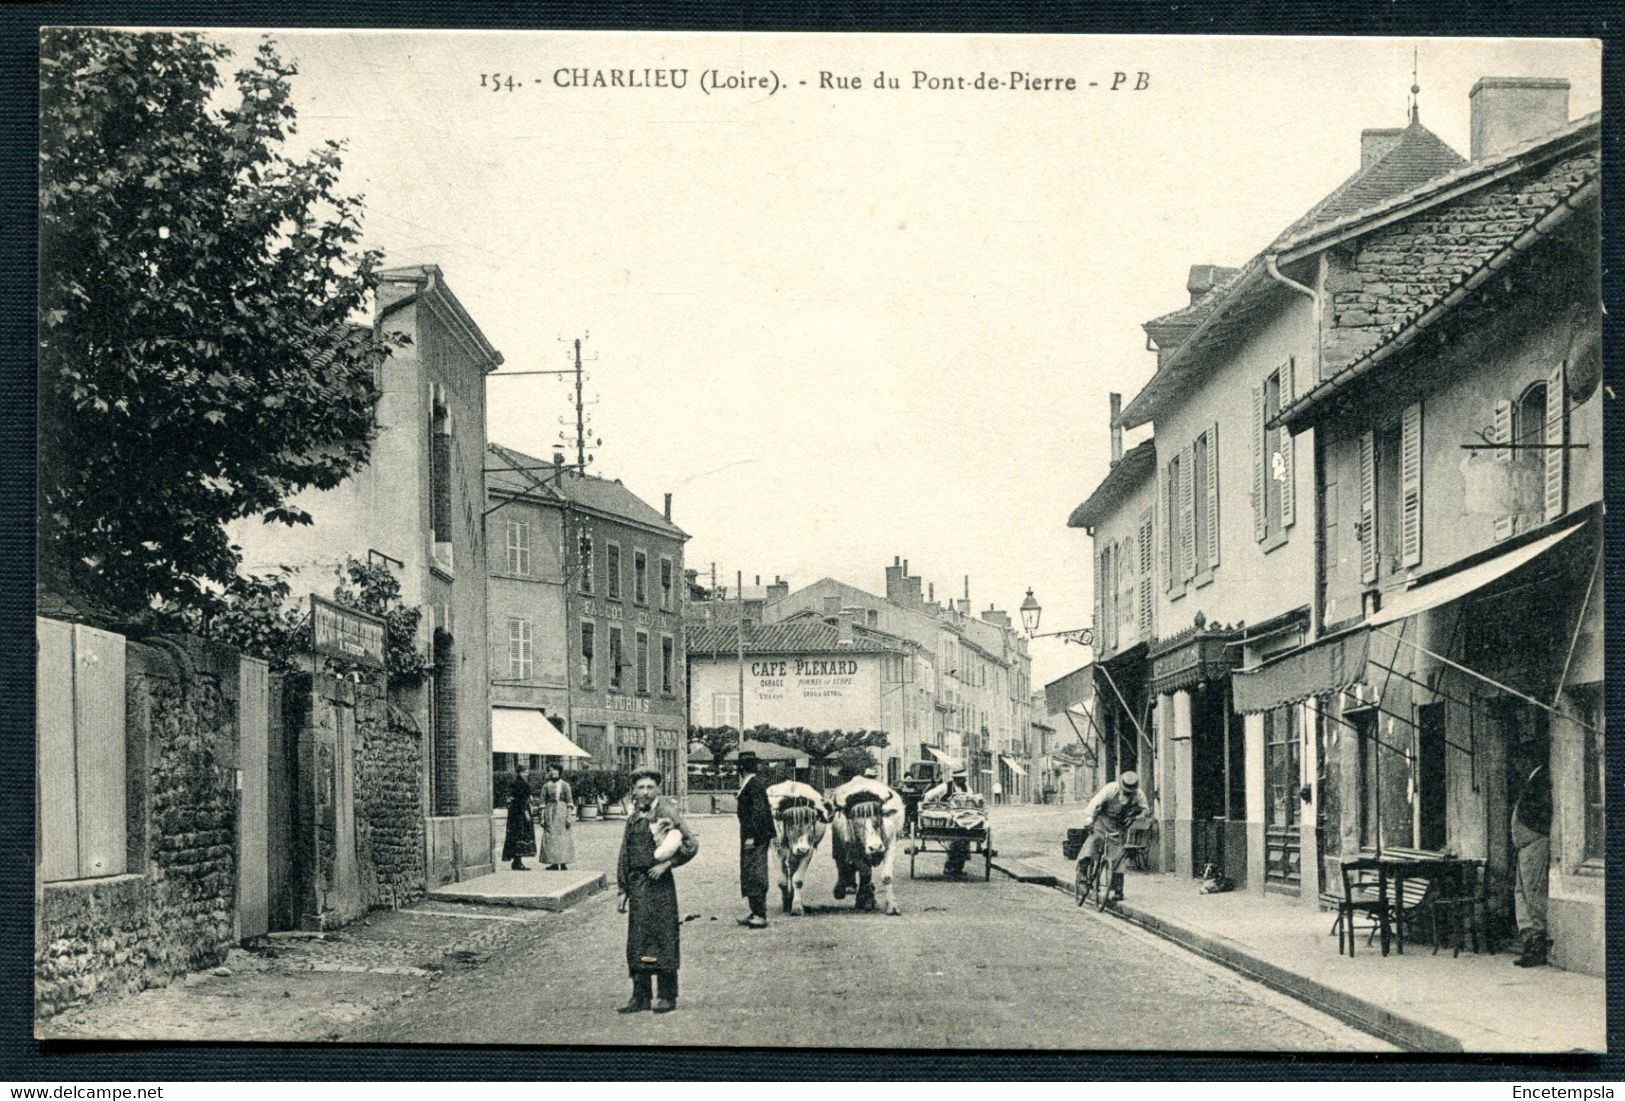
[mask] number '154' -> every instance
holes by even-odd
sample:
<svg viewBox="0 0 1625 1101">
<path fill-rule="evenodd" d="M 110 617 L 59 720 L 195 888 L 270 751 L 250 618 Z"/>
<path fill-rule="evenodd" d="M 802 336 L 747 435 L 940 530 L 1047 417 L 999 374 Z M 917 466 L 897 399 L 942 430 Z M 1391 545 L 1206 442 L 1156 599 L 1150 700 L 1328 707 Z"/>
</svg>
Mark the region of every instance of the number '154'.
<svg viewBox="0 0 1625 1101">
<path fill-rule="evenodd" d="M 511 74 L 506 75 L 499 73 L 482 73 L 480 84 L 482 88 L 489 88 L 494 92 L 504 90 L 513 91 L 515 87 L 515 80 Z"/>
</svg>

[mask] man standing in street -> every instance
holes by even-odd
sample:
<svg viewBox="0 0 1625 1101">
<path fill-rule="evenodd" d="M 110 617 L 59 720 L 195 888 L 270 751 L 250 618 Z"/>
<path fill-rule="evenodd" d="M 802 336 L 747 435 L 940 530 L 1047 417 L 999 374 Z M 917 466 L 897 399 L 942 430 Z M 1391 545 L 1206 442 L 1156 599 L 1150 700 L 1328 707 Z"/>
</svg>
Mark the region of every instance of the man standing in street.
<svg viewBox="0 0 1625 1101">
<path fill-rule="evenodd" d="M 1542 966 L 1548 962 L 1550 942 L 1547 936 L 1547 913 L 1552 796 L 1545 755 L 1531 745 L 1525 745 L 1524 768 L 1528 770 L 1511 816 L 1511 839 L 1514 852 L 1516 876 L 1515 910 L 1522 953 L 1513 962 L 1520 967 Z"/>
<path fill-rule="evenodd" d="M 626 1014 L 652 1009 L 657 1014 L 676 1009 L 680 960 L 680 915 L 672 868 L 687 862 L 698 852 L 698 841 L 674 804 L 660 796 L 661 773 L 648 769 L 639 774 L 633 788 L 633 807 L 624 830 L 617 871 L 620 911 L 628 914 L 626 957 L 633 988 L 632 998 L 617 1011 Z M 674 831 L 681 834 L 680 847 L 662 846 L 660 841 Z"/>
<path fill-rule="evenodd" d="M 741 846 L 740 865 L 741 894 L 748 901 L 749 916 L 738 919 L 740 924 L 750 928 L 763 928 L 767 925 L 766 900 L 770 885 L 769 874 L 769 849 L 775 830 L 771 807 L 767 794 L 767 785 L 759 774 L 760 763 L 756 753 L 741 750 L 736 763 L 743 782 L 738 794 L 737 805 Z"/>
</svg>

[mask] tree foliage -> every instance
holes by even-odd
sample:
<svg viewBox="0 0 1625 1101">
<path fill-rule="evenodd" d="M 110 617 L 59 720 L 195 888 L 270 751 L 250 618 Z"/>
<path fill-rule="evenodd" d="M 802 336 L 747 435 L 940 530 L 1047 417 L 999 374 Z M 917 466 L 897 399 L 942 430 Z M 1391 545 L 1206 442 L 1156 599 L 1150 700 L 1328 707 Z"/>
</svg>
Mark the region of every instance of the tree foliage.
<svg viewBox="0 0 1625 1101">
<path fill-rule="evenodd" d="M 304 487 L 332 488 L 366 462 L 372 432 L 376 374 L 388 340 L 352 323 L 376 283 L 377 254 L 358 249 L 361 199 L 338 193 L 341 145 L 331 142 L 297 160 L 282 149 L 296 128 L 289 81 L 296 71 L 267 39 L 227 87 L 220 72 L 231 52 L 197 35 L 65 28 L 46 31 L 41 44 L 38 521 L 43 586 L 85 593 L 135 619 L 155 607 L 205 609 L 235 582 L 240 555 L 223 531 L 224 523 L 251 515 L 289 524 L 311 522 L 289 499 Z"/>
<path fill-rule="evenodd" d="M 846 760 L 845 755 L 852 751 L 886 747 L 889 743 L 888 735 L 884 731 L 860 729 L 851 731 L 837 730 L 814 731 L 803 727 L 781 728 L 760 724 L 745 733 L 748 739 L 780 745 L 794 749 L 814 762 L 822 762 L 833 758 Z M 865 754 L 865 765 L 872 760 Z"/>
<path fill-rule="evenodd" d="M 727 754 L 737 747 L 740 741 L 739 731 L 731 726 L 714 726 L 708 727 L 690 725 L 688 738 L 689 746 L 702 745 L 712 754 L 713 761 L 720 763 Z"/>
<path fill-rule="evenodd" d="M 304 618 L 301 608 L 290 601 L 290 572 L 281 569 L 265 575 L 239 576 L 233 578 L 207 611 L 197 607 L 188 608 L 182 615 L 182 625 L 193 633 L 225 642 L 247 655 L 266 659 L 275 670 L 285 671 L 293 667 L 296 655 L 306 648 Z"/>
<path fill-rule="evenodd" d="M 428 658 L 417 646 L 417 637 L 421 621 L 421 609 L 402 602 L 399 582 L 385 563 L 366 564 L 350 558 L 346 564 L 334 593 L 335 603 L 384 618 L 385 624 L 385 666 L 392 684 L 415 682 L 428 673 L 431 664 Z"/>
</svg>

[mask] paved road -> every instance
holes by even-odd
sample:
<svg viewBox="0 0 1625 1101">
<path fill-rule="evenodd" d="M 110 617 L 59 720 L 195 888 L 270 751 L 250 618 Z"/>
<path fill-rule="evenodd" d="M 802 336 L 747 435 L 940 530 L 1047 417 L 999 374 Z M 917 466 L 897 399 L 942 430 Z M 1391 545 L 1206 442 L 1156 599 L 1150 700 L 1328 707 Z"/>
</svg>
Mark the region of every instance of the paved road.
<svg viewBox="0 0 1625 1101">
<path fill-rule="evenodd" d="M 856 912 L 832 899 L 833 865 L 820 851 L 808 889 L 809 913 L 801 918 L 778 917 L 762 932 L 738 927 L 735 824 L 730 818 L 699 818 L 702 854 L 677 874 L 684 913 L 682 995 L 676 1014 L 621 1017 L 612 1011 L 629 993 L 624 966 L 625 919 L 616 913 L 612 891 L 535 925 L 513 923 L 496 954 L 470 970 L 447 973 L 425 994 L 388 1003 L 329 1036 L 353 1042 L 523 1043 L 973 1048 L 1377 1050 L 1383 1046 L 1369 1037 L 1109 917 L 1078 909 L 1061 893 L 1003 878 L 950 883 L 939 879 L 941 856 L 921 857 L 922 880 L 908 880 L 906 858 L 900 861 L 899 916 Z M 579 866 L 610 868 L 620 825 L 587 823 L 578 830 Z M 1055 811 L 996 811 L 1012 833 L 1041 839 Z"/>
</svg>

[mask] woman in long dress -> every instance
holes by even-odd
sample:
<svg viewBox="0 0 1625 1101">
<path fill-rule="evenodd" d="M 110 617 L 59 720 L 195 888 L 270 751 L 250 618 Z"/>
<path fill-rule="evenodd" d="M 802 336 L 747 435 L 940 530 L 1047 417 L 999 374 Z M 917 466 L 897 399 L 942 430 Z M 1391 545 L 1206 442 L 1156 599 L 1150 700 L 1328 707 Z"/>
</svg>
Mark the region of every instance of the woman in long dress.
<svg viewBox="0 0 1625 1101">
<path fill-rule="evenodd" d="M 542 836 L 540 860 L 551 870 L 567 870 L 568 864 L 574 860 L 572 828 L 573 791 L 569 783 L 563 780 L 559 768 L 554 766 L 549 768 L 547 781 L 543 784 L 541 794 L 542 809 L 541 820 Z"/>
<path fill-rule="evenodd" d="M 534 857 L 536 853 L 534 827 L 530 809 L 531 789 L 526 779 L 522 764 L 517 766 L 508 792 L 507 813 L 502 859 L 509 860 L 511 869 L 520 871 L 531 870 L 522 862 L 522 857 L 529 856 Z"/>
</svg>

